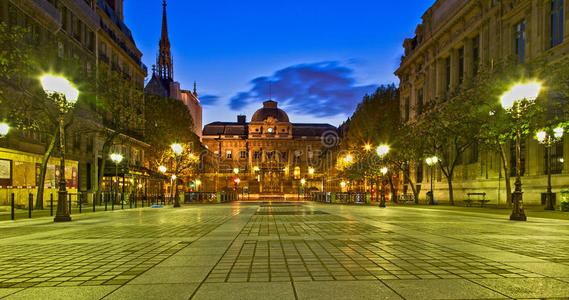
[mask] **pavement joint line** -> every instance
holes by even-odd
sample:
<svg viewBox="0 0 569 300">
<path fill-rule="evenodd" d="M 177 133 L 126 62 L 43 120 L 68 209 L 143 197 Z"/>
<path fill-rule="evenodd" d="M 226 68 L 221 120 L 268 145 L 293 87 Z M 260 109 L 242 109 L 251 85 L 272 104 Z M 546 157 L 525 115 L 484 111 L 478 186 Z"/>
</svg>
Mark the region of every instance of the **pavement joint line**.
<svg viewBox="0 0 569 300">
<path fill-rule="evenodd" d="M 233 243 L 237 240 L 241 232 L 248 222 L 244 222 L 244 223 L 243 227 L 239 230 L 239 233 L 235 235 L 234 239 L 232 241 L 227 247 L 223 254 L 221 254 L 221 255 L 216 263 L 209 271 L 205 276 L 203 280 L 199 283 L 192 293 L 188 299 L 189 300 L 190 300 L 194 297 L 197 292 L 205 282 L 215 268 L 220 262 L 231 247 Z M 240 213 L 229 218 L 224 224 L 235 218 L 239 217 L 241 213 L 241 210 Z M 247 219 L 248 221 L 254 213 Z"/>
</svg>

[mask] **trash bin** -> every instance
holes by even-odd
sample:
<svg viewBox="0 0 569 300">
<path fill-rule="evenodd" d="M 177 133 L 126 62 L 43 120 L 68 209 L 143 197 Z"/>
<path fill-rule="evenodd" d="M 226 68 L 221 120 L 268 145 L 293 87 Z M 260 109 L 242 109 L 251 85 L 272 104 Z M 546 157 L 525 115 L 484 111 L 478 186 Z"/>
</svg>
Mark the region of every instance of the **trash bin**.
<svg viewBox="0 0 569 300">
<path fill-rule="evenodd" d="M 569 211 L 569 190 L 563 190 L 560 192 L 561 196 L 560 207 L 561 211 Z"/>
</svg>

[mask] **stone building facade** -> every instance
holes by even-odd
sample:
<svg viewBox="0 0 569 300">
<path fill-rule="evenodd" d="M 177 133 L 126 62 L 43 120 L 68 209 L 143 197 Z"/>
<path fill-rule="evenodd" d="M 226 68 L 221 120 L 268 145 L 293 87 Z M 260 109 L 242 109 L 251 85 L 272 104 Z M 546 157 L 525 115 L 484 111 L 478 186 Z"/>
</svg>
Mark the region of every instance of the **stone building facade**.
<svg viewBox="0 0 569 300">
<path fill-rule="evenodd" d="M 476 75 L 482 66 L 490 67 L 494 62 L 513 57 L 522 62 L 544 57 L 553 62 L 569 55 L 569 1 L 557 0 L 439 0 L 422 16 L 422 23 L 417 26 L 414 37 L 404 41 L 405 54 L 396 73 L 400 80 L 402 118 L 409 122 L 419 119 L 425 105 L 444 98 Z M 506 197 L 499 155 L 477 149 L 470 149 L 455 175 L 455 199 L 466 199 L 469 192 L 485 192 L 492 203 L 505 204 Z M 524 175 L 522 179 L 524 192 L 524 203 L 540 205 L 547 181 L 545 173 L 545 149 L 530 135 L 523 143 L 522 156 L 524 163 Z M 565 139 L 552 148 L 554 155 L 552 169 L 553 193 L 567 188 L 569 180 L 569 164 L 564 163 L 569 152 L 569 139 Z M 424 199 L 429 178 L 427 165 L 419 163 L 410 171 L 420 187 L 422 183 L 421 195 Z M 446 181 L 438 169 L 435 178 L 435 197 L 443 202 L 449 197 Z M 513 145 L 508 159 L 515 162 L 515 151 Z"/>
<path fill-rule="evenodd" d="M 332 165 L 329 151 L 335 144 L 337 137 L 337 128 L 328 124 L 315 124 L 291 123 L 287 114 L 279 108 L 277 102 L 269 100 L 263 103 L 263 107 L 254 113 L 249 123 L 244 116 L 238 116 L 237 122 L 216 122 L 206 125 L 203 130 L 203 143 L 208 150 L 212 163 L 206 166 L 204 171 L 201 175 L 202 189 L 210 191 L 217 190 L 230 190 L 236 188 L 240 193 L 249 194 L 278 195 L 294 195 L 312 190 L 322 191 L 326 184 L 325 177 L 328 167 Z M 238 185 L 234 180 L 239 179 Z"/>
<path fill-rule="evenodd" d="M 8 0 L 0 2 L 0 21 L 10 25 L 18 25 L 30 29 L 36 36 L 39 44 L 52 40 L 55 49 L 46 49 L 45 61 L 41 63 L 54 68 L 63 60 L 73 58 L 80 62 L 82 69 L 89 75 L 98 74 L 101 66 L 107 67 L 120 74 L 139 89 L 143 89 L 147 70 L 141 60 L 142 53 L 138 50 L 129 29 L 124 23 L 123 0 L 46 0 L 42 1 L 22 0 Z M 9 135 L 0 141 L 0 163 L 11 166 L 7 172 L 2 171 L 4 178 L 0 178 L 0 205 L 6 202 L 10 193 L 16 192 L 16 202 L 25 201 L 28 193 L 35 193 L 37 186 L 38 166 L 46 146 L 46 137 L 40 133 L 29 130 L 23 131 L 13 129 Z M 66 157 L 70 160 L 66 164 L 69 190 L 72 194 L 77 191 L 86 192 L 97 190 L 99 167 L 103 159 L 110 159 L 102 156 L 103 136 L 97 133 L 105 129 L 113 130 L 105 120 L 89 119 L 81 110 L 88 111 L 95 108 L 81 102 L 81 90 L 80 97 L 76 107 L 82 123 L 100 129 L 84 133 L 74 133 L 72 128 L 67 133 Z M 142 166 L 147 145 L 141 141 L 143 118 L 138 123 L 133 124 L 129 134 L 123 134 L 118 142 L 112 147 L 112 151 L 122 153 L 125 158 L 123 164 L 126 170 Z M 55 194 L 58 160 L 56 150 L 49 163 L 46 178 L 46 190 L 44 199 L 49 199 L 49 194 Z M 77 86 L 91 86 L 97 83 L 86 82 L 73 82 Z M 133 104 L 142 105 L 144 99 L 134 99 Z M 10 117 L 2 116 L 8 121 Z M 66 73 L 66 69 L 59 72 Z"/>
</svg>

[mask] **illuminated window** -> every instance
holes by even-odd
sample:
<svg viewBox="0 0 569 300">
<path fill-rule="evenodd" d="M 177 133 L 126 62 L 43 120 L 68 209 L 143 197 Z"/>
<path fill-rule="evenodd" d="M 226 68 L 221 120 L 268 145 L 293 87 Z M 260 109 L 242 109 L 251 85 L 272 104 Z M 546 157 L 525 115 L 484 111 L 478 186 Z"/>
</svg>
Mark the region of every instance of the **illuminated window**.
<svg viewBox="0 0 569 300">
<path fill-rule="evenodd" d="M 564 10 L 563 8 L 564 4 L 564 0 L 552 0 L 551 3 L 551 47 L 555 47 L 563 42 L 564 24 L 563 19 L 564 21 Z"/>
</svg>

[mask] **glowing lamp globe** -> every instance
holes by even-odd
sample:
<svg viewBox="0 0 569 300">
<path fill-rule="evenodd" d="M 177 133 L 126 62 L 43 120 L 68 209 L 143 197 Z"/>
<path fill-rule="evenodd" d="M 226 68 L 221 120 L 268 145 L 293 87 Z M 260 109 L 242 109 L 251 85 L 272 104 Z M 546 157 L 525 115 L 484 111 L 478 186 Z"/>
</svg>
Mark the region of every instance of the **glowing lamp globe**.
<svg viewBox="0 0 569 300">
<path fill-rule="evenodd" d="M 558 139 L 562 138 L 564 133 L 564 129 L 562 127 L 558 127 L 553 130 L 554 134 L 554 136 L 557 140 Z"/>
<path fill-rule="evenodd" d="M 385 167 L 380 170 L 383 175 L 384 175 L 388 172 L 388 168 Z"/>
<path fill-rule="evenodd" d="M 516 102 L 524 99 L 532 101 L 537 98 L 541 89 L 541 84 L 534 82 L 529 83 L 516 85 L 509 91 L 501 97 L 501 104 L 504 109 L 508 110 L 512 108 Z"/>
<path fill-rule="evenodd" d="M 40 78 L 41 85 L 45 93 L 51 96 L 55 93 L 61 94 L 65 96 L 65 99 L 68 103 L 73 104 L 78 100 L 79 92 L 68 80 L 63 77 L 50 75 L 45 75 Z"/>
<path fill-rule="evenodd" d="M 0 123 L 0 136 L 4 136 L 7 135 L 10 129 L 10 126 L 8 124 L 4 123 Z"/>
<path fill-rule="evenodd" d="M 162 173 L 165 173 L 167 170 L 168 169 L 164 166 L 159 166 L 158 170 Z"/>
<path fill-rule="evenodd" d="M 182 145 L 178 143 L 175 143 L 171 145 L 171 148 L 173 152 L 177 155 L 180 155 L 182 153 L 183 149 Z"/>
<path fill-rule="evenodd" d="M 110 155 L 111 160 L 116 163 L 118 164 L 119 163 L 123 160 L 123 156 L 120 154 L 114 153 Z"/>
<path fill-rule="evenodd" d="M 545 131 L 541 131 L 536 133 L 536 137 L 539 142 L 542 143 L 544 142 L 547 136 L 547 133 Z"/>
<path fill-rule="evenodd" d="M 390 150 L 389 146 L 385 145 L 382 145 L 378 147 L 376 151 L 379 156 L 382 157 L 388 154 L 389 150 Z"/>
</svg>

